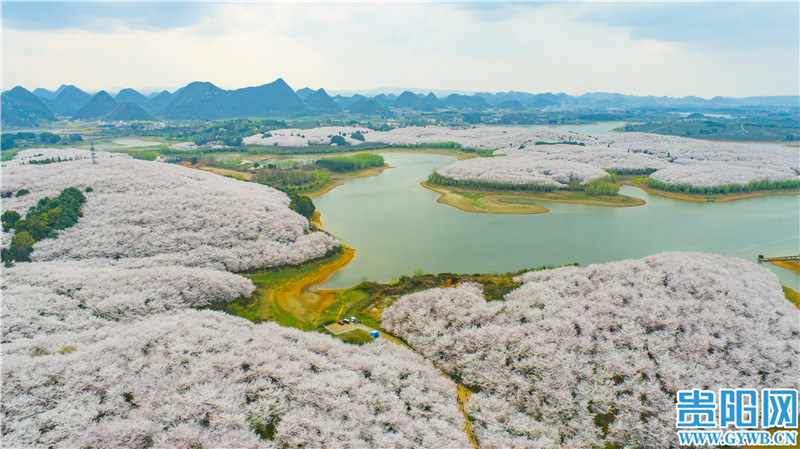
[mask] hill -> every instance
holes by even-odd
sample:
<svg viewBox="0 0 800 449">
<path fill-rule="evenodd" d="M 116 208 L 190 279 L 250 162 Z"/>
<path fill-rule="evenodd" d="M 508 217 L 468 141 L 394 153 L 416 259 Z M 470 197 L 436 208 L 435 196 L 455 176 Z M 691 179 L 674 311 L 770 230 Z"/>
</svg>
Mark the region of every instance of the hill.
<svg viewBox="0 0 800 449">
<path fill-rule="evenodd" d="M 485 99 L 478 96 L 470 96 L 455 94 L 451 94 L 444 99 L 443 103 L 446 107 L 450 107 L 456 109 L 465 109 L 480 110 L 489 109 L 490 105 Z"/>
<path fill-rule="evenodd" d="M 129 102 L 139 106 L 143 107 L 150 101 L 147 97 L 135 90 L 130 88 L 126 88 L 119 91 L 115 97 L 115 100 L 120 103 Z"/>
<path fill-rule="evenodd" d="M 55 164 L 3 166 L 3 192 L 27 188 L 32 194 L 3 200 L 2 208 L 24 211 L 48 194 L 73 186 L 86 192 L 86 208 L 75 226 L 57 237 L 38 242 L 34 260 L 4 270 L 2 323 L 4 372 L 4 447 L 190 447 L 293 447 L 312 440 L 312 447 L 468 447 L 464 417 L 454 400 L 454 383 L 409 349 L 383 340 L 361 346 L 346 344 L 321 333 L 284 328 L 274 323 L 257 324 L 214 310 L 195 311 L 190 308 L 252 296 L 253 283 L 231 271 L 296 264 L 325 255 L 339 244 L 324 232 L 311 232 L 307 220 L 289 209 L 290 198 L 272 188 L 173 165 L 100 156 L 97 165 L 85 159 Z"/>
<path fill-rule="evenodd" d="M 523 105 L 516 99 L 507 99 L 498 103 L 495 107 L 500 110 L 517 110 L 517 111 L 525 109 Z"/>
<path fill-rule="evenodd" d="M 750 261 L 703 253 L 663 253 L 641 259 L 530 272 L 514 279 L 522 284 L 499 301 L 487 301 L 478 284 L 463 284 L 454 288 L 428 290 L 402 297 L 382 313 L 383 327 L 402 339 L 444 371 L 459 376 L 462 384 L 476 393 L 468 398 L 467 406 L 475 435 L 481 447 L 513 448 L 532 447 L 678 447 L 675 429 L 675 392 L 687 385 L 704 385 L 711 390 L 727 385 L 747 385 L 751 388 L 796 388 L 800 376 L 797 309 L 785 299 L 776 275 Z"/>
<path fill-rule="evenodd" d="M 422 104 L 425 109 L 428 110 L 444 109 L 445 107 L 441 100 L 432 92 L 431 92 L 422 99 Z"/>
<path fill-rule="evenodd" d="M 233 90 L 224 90 L 208 82 L 192 82 L 176 94 L 171 102 L 160 114 L 164 117 L 170 119 L 215 119 L 253 117 L 296 116 L 310 112 L 306 106 L 284 80 L 280 78 L 272 83 Z"/>
<path fill-rule="evenodd" d="M 547 93 L 537 94 L 527 102 L 527 106 L 533 108 L 544 108 L 549 107 L 556 106 L 560 103 L 561 99 L 560 97 L 549 92 Z"/>
<path fill-rule="evenodd" d="M 321 87 L 320 89 L 307 96 L 304 100 L 304 102 L 310 109 L 325 113 L 337 113 L 343 111 Z"/>
<path fill-rule="evenodd" d="M 0 104 L 2 123 L 3 127 L 11 127 L 34 126 L 43 121 L 52 121 L 56 119 L 53 114 L 39 98 L 29 91 L 20 86 L 18 86 L 6 92 L 2 93 Z"/>
<path fill-rule="evenodd" d="M 361 100 L 367 100 L 367 97 L 359 94 L 356 94 L 350 97 L 345 97 L 338 95 L 332 98 L 342 109 L 349 110 L 350 106 L 354 105 Z"/>
<path fill-rule="evenodd" d="M 385 94 L 380 94 L 371 98 L 379 104 L 384 107 L 391 107 L 396 98 L 396 97 L 392 98 Z"/>
<path fill-rule="evenodd" d="M 166 90 L 164 90 L 149 100 L 146 105 L 143 106 L 145 110 L 146 110 L 152 114 L 158 114 L 162 110 L 169 105 L 173 98 L 173 94 Z"/>
<path fill-rule="evenodd" d="M 57 115 L 68 117 L 74 116 L 90 99 L 91 95 L 72 85 L 70 85 L 61 87 L 56 97 L 48 106 L 53 113 Z"/>
<path fill-rule="evenodd" d="M 94 96 L 73 116 L 72 120 L 90 120 L 103 118 L 115 110 L 119 104 L 106 91 L 101 91 Z"/>
<path fill-rule="evenodd" d="M 140 106 L 130 102 L 124 102 L 119 104 L 116 108 L 102 118 L 108 121 L 146 121 L 153 120 L 153 117 Z"/>
<path fill-rule="evenodd" d="M 346 109 L 350 112 L 368 115 L 379 115 L 383 114 L 388 111 L 379 104 L 373 100 L 365 99 L 361 99 L 351 105 Z"/>
<path fill-rule="evenodd" d="M 393 102 L 392 107 L 397 108 L 407 108 L 416 110 L 420 110 L 424 108 L 422 100 L 415 94 L 409 91 L 405 91 Z"/>
<path fill-rule="evenodd" d="M 308 96 L 315 92 L 313 89 L 306 87 L 296 91 L 296 95 L 302 100 L 305 101 Z"/>
<path fill-rule="evenodd" d="M 56 93 L 43 88 L 36 88 L 32 93 L 46 102 L 46 101 L 50 101 L 54 100 L 57 95 Z"/>
</svg>

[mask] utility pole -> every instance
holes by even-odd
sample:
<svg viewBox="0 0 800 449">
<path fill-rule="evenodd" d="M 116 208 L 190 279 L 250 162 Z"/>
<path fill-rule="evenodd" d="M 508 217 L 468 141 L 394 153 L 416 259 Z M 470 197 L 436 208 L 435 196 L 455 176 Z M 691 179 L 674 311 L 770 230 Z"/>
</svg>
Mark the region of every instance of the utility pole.
<svg viewBox="0 0 800 449">
<path fill-rule="evenodd" d="M 91 142 L 90 140 L 90 145 L 91 157 L 92 165 L 96 165 L 97 164 L 95 156 L 95 148 L 92 140 Z"/>
</svg>

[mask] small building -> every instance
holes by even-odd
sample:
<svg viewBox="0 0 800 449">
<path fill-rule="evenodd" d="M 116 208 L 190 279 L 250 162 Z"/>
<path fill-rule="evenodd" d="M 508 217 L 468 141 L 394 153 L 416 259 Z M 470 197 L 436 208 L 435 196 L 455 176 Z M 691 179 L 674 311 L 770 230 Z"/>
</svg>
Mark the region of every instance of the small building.
<svg viewBox="0 0 800 449">
<path fill-rule="evenodd" d="M 380 335 L 379 331 L 370 331 L 370 335 L 374 340 L 374 338 L 378 338 Z"/>
</svg>

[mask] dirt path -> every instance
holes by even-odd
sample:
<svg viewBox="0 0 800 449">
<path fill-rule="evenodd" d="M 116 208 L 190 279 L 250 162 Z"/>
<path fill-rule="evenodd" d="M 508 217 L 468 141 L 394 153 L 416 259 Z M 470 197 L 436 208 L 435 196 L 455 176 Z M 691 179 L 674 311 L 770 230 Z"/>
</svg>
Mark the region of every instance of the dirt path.
<svg viewBox="0 0 800 449">
<path fill-rule="evenodd" d="M 472 392 L 460 384 L 456 384 L 457 388 L 456 392 L 458 407 L 464 416 L 465 420 L 465 425 L 464 430 L 467 434 L 468 438 L 475 449 L 479 448 L 477 440 L 474 435 L 466 408 L 467 401 Z"/>
<path fill-rule="evenodd" d="M 198 167 L 198 169 L 210 172 L 224 176 L 228 175 L 233 177 L 239 176 L 245 179 L 251 179 L 253 175 L 252 173 L 245 172 L 226 169 L 216 168 L 218 167 L 203 166 L 205 167 Z"/>
</svg>

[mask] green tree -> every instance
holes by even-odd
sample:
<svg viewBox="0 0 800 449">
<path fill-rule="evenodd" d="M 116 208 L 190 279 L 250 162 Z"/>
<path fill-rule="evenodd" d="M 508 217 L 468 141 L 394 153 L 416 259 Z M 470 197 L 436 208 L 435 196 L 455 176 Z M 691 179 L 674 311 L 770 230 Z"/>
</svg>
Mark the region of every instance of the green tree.
<svg viewBox="0 0 800 449">
<path fill-rule="evenodd" d="M 32 251 L 32 247 L 35 242 L 34 238 L 28 232 L 22 231 L 24 232 L 18 232 L 13 236 L 10 248 L 8 254 L 13 261 L 30 261 L 29 256 Z"/>
<path fill-rule="evenodd" d="M 310 220 L 313 216 L 315 211 L 315 206 L 312 201 L 310 197 L 302 195 L 290 194 L 291 202 L 289 208 Z"/>
<path fill-rule="evenodd" d="M 15 225 L 21 218 L 20 214 L 13 210 L 4 211 L 0 217 L 0 222 L 2 222 L 2 226 L 4 231 L 8 231 L 15 226 Z"/>
<path fill-rule="evenodd" d="M 4 150 L 11 149 L 15 147 L 17 142 L 16 141 L 16 135 L 11 133 L 5 133 L 0 136 L 0 148 Z"/>
<path fill-rule="evenodd" d="M 55 144 L 59 142 L 61 137 L 57 135 L 49 132 L 43 132 L 39 134 L 39 138 L 43 143 L 48 144 Z"/>
</svg>

